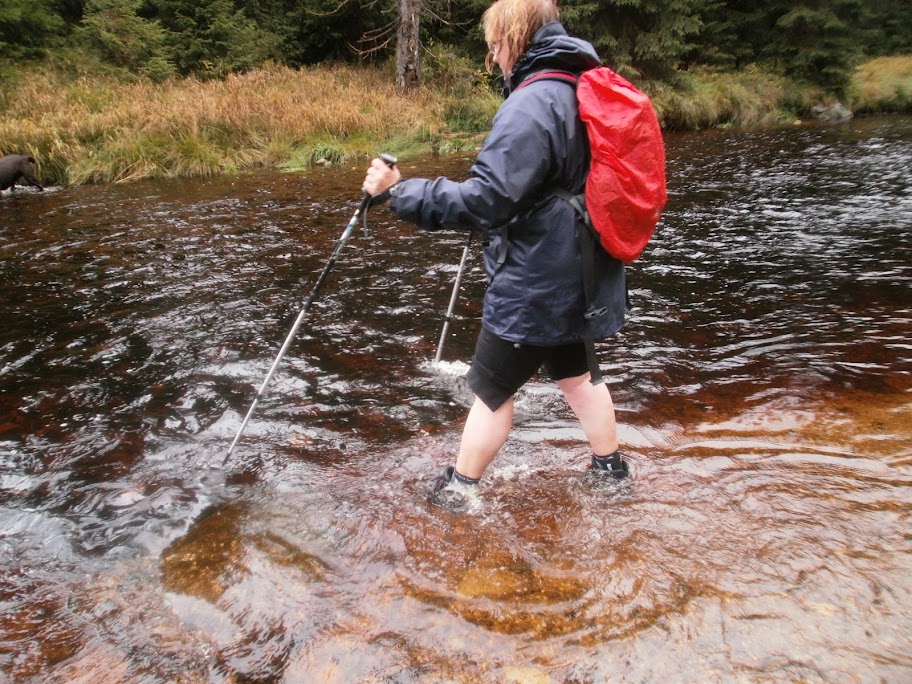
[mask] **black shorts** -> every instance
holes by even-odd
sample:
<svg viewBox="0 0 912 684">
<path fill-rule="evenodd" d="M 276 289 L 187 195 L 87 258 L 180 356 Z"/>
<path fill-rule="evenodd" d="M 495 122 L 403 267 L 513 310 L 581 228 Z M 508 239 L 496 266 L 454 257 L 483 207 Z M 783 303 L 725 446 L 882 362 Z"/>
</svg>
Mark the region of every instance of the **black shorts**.
<svg viewBox="0 0 912 684">
<path fill-rule="evenodd" d="M 501 339 L 483 328 L 477 342 L 472 364 L 467 376 L 468 384 L 477 397 L 481 399 L 490 410 L 495 411 L 519 390 L 543 365 L 552 380 L 556 381 L 585 374 L 588 370 L 585 347 L 583 342 L 551 347 L 546 347 L 514 343 Z"/>
</svg>

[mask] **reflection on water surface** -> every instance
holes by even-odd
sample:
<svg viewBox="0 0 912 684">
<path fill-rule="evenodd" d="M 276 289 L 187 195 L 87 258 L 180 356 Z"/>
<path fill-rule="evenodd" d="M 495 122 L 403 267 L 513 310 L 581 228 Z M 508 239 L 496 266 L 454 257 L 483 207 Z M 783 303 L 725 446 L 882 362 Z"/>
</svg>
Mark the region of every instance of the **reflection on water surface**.
<svg viewBox="0 0 912 684">
<path fill-rule="evenodd" d="M 912 120 L 897 117 L 818 127 L 745 133 L 717 131 L 668 137 L 670 204 L 655 242 L 629 274 L 635 309 L 624 332 L 601 348 L 635 477 L 620 485 L 591 479 L 582 436 L 553 386 L 535 382 L 518 397 L 519 419 L 469 515 L 454 515 L 425 504 L 429 483 L 453 456 L 468 395 L 461 379 L 477 331 L 484 274 L 475 248 L 440 367 L 430 365 L 465 237 L 455 233 L 427 236 L 376 209 L 371 240 L 357 235 L 347 245 L 225 472 L 217 467 L 272 360 L 358 200 L 363 164 L 314 172 L 64 189 L 2 197 L 0 377 L 0 673 L 22 682 L 361 682 L 900 681 L 910 678 L 910 513 L 912 205 Z M 465 175 L 469 157 L 405 163 L 404 173 Z"/>
</svg>

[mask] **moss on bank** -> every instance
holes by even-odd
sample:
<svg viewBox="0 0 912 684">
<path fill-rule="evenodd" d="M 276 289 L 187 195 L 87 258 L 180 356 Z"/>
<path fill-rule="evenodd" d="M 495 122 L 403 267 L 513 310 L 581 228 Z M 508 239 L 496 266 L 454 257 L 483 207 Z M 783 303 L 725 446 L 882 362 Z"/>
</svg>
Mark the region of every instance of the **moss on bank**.
<svg viewBox="0 0 912 684">
<path fill-rule="evenodd" d="M 297 71 L 273 65 L 220 81 L 174 80 L 161 84 L 130 82 L 106 75 L 78 76 L 47 67 L 2 65 L 0 84 L 0 153 L 27 153 L 39 160 L 40 174 L 46 183 L 73 184 L 122 181 L 150 177 L 204 176 L 258 167 L 298 169 L 317 163 L 332 163 L 371 156 L 379 149 L 396 150 L 401 156 L 430 151 L 450 152 L 478 146 L 500 102 L 477 70 L 444 57 L 437 61 L 429 86 L 408 94 L 396 92 L 388 69 L 325 65 Z M 639 84 L 650 94 L 666 130 L 697 129 L 718 126 L 746 127 L 790 122 L 807 115 L 811 107 L 826 99 L 822 92 L 755 69 L 734 73 L 695 71 L 680 74 L 674 83 L 650 82 Z M 848 104 L 857 112 L 912 111 L 912 56 L 875 59 L 859 67 Z"/>
</svg>

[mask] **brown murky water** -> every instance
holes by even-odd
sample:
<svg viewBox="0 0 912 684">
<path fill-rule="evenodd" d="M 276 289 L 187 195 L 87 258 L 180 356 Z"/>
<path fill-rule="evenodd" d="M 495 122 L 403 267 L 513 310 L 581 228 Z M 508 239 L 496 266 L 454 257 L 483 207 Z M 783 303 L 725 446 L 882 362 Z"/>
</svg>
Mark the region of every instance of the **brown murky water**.
<svg viewBox="0 0 912 684">
<path fill-rule="evenodd" d="M 629 273 L 635 310 L 624 332 L 601 349 L 634 478 L 622 486 L 590 480 L 582 436 L 552 385 L 535 382 L 521 393 L 517 424 L 470 514 L 453 514 L 427 505 L 426 490 L 456 449 L 467 394 L 461 379 L 477 333 L 483 273 L 474 249 L 440 368 L 431 365 L 464 239 L 459 233 L 422 234 L 380 209 L 371 214 L 374 236 L 349 241 L 226 470 L 218 467 L 243 415 L 357 202 L 363 167 L 21 193 L 0 198 L 0 317 L 0 681 L 31 682 L 807 682 L 899 682 L 912 680 L 912 243 L 912 119 L 900 117 L 766 132 L 712 132 L 668 137 L 670 203 L 655 243 Z M 469 157 L 407 163 L 405 173 L 465 175 Z"/>
</svg>

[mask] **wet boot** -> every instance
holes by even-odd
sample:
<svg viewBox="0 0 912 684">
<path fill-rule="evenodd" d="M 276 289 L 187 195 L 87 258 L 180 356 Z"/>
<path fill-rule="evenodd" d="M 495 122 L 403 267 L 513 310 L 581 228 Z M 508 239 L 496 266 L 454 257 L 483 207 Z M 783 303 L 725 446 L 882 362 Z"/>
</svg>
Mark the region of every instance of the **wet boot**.
<svg viewBox="0 0 912 684">
<path fill-rule="evenodd" d="M 629 465 L 621 456 L 619 450 L 607 456 L 598 456 L 593 453 L 590 470 L 598 474 L 604 474 L 609 475 L 616 479 L 620 480 L 628 477 L 629 473 Z"/>
<path fill-rule="evenodd" d="M 435 482 L 432 490 L 428 497 L 428 502 L 455 512 L 465 511 L 470 503 L 468 497 L 473 487 L 477 486 L 479 480 L 462 475 L 456 471 L 454 466 L 448 466 L 443 473 Z"/>
</svg>

